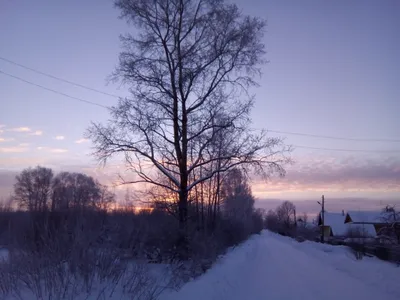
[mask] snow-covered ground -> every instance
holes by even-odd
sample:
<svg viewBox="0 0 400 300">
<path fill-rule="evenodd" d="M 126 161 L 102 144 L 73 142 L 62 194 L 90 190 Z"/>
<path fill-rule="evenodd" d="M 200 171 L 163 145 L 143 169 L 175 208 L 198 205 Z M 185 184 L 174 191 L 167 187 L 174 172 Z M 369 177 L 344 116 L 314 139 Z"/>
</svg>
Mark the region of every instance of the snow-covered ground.
<svg viewBox="0 0 400 300">
<path fill-rule="evenodd" d="M 400 299 L 400 268 L 392 264 L 381 261 L 375 258 L 365 258 L 358 262 L 346 247 L 334 246 L 309 242 L 299 243 L 289 238 L 280 236 L 265 230 L 261 235 L 253 237 L 239 247 L 231 251 L 205 274 L 197 279 L 184 285 L 182 289 L 176 292 L 166 292 L 161 296 L 161 300 L 195 300 L 199 299 L 206 300 L 224 299 L 229 300 L 243 299 L 250 300 L 266 299 L 275 300 L 297 299 L 352 300 L 391 300 Z"/>
<path fill-rule="evenodd" d="M 170 285 L 170 279 L 172 279 L 171 266 L 136 263 L 131 266 L 135 266 L 141 275 L 130 280 L 123 286 L 136 290 L 134 294 L 140 298 L 133 298 L 129 291 L 125 292 L 120 284 L 114 287 L 107 282 L 97 282 L 93 284 L 93 290 L 89 293 L 80 293 L 66 299 L 82 300 L 102 299 L 154 299 L 151 295 L 160 300 L 266 300 L 290 300 L 294 299 L 321 300 L 400 300 L 400 267 L 374 258 L 366 257 L 361 260 L 356 260 L 353 254 L 345 247 L 309 242 L 299 243 L 295 240 L 266 231 L 260 235 L 255 235 L 241 245 L 231 250 L 203 275 L 196 279 L 187 283 L 178 291 L 173 290 Z M 5 299 L 39 299 L 25 288 L 17 297 L 11 295 Z M 6 251 L 0 252 L 0 256 L 8 257 Z M 145 288 L 141 291 L 138 287 Z"/>
<path fill-rule="evenodd" d="M 4 259 L 4 260 L 8 259 L 8 251 L 4 246 L 3 248 L 0 244 L 0 261 Z"/>
</svg>

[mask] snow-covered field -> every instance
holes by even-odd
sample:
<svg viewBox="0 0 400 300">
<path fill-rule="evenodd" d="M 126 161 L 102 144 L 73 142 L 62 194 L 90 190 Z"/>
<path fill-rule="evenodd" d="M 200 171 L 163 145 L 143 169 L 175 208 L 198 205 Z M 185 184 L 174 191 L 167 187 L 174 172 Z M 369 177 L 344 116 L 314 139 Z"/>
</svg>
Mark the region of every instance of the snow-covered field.
<svg viewBox="0 0 400 300">
<path fill-rule="evenodd" d="M 111 285 L 107 282 L 99 282 L 93 283 L 93 289 L 89 294 L 83 293 L 65 299 L 119 299 L 200 300 L 290 300 L 294 299 L 341 300 L 400 300 L 400 267 L 374 258 L 365 257 L 361 260 L 357 260 L 347 247 L 308 242 L 299 243 L 293 239 L 275 234 L 265 230 L 261 235 L 252 236 L 248 241 L 231 250 L 203 275 L 198 278 L 187 283 L 178 291 L 171 288 L 170 281 L 173 277 L 169 266 L 165 265 L 131 264 L 138 267 L 136 275 L 123 284 Z M 18 297 L 6 297 L 6 299 L 39 299 L 27 290 L 21 291 Z M 129 288 L 134 289 L 133 294 L 124 291 Z M 2 254 L 7 258 L 7 253 L 3 250 Z M 52 300 L 58 297 L 47 297 Z"/>
<path fill-rule="evenodd" d="M 309 242 L 299 243 L 289 238 L 280 236 L 265 230 L 261 235 L 253 237 L 242 245 L 231 251 L 204 275 L 193 281 L 188 283 L 178 292 L 166 292 L 161 296 L 161 300 L 184 300 L 191 299 L 214 300 L 218 299 L 235 300 L 243 299 L 250 300 L 268 299 L 273 300 L 305 299 L 342 300 L 391 300 L 400 299 L 400 267 L 372 258 L 365 257 L 362 261 L 355 260 L 354 256 L 347 248 L 340 246 L 333 246 Z"/>
</svg>

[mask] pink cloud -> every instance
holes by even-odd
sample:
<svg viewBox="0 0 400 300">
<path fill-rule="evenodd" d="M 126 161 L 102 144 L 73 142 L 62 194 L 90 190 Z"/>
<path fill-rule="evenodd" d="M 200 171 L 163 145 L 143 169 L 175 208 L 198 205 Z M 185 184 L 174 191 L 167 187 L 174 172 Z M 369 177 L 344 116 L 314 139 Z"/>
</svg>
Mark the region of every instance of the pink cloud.
<svg viewBox="0 0 400 300">
<path fill-rule="evenodd" d="M 12 138 L 1 138 L 0 136 L 0 142 L 6 142 L 13 141 L 16 139 Z"/>
<path fill-rule="evenodd" d="M 26 147 L 4 147 L 0 148 L 0 153 L 20 153 L 27 152 L 28 150 L 28 148 Z"/>
<path fill-rule="evenodd" d="M 43 135 L 43 131 L 38 130 L 36 131 L 31 133 L 30 135 L 36 136 L 40 136 Z"/>
<path fill-rule="evenodd" d="M 69 151 L 67 149 L 53 148 L 48 150 L 50 151 L 48 152 L 55 153 L 65 153 Z"/>
<path fill-rule="evenodd" d="M 339 192 L 354 193 L 388 192 L 400 192 L 400 159 L 394 158 L 364 160 L 355 158 L 336 159 L 331 161 L 329 159 L 320 161 L 312 160 L 308 161 L 304 161 L 288 168 L 286 178 L 273 178 L 267 183 L 257 180 L 252 183 L 253 193 L 260 198 L 267 198 L 282 193 L 303 194 L 307 192 L 335 193 Z"/>
<path fill-rule="evenodd" d="M 44 147 L 40 146 L 36 148 L 37 150 L 42 151 L 42 150 L 46 152 L 53 153 L 65 153 L 69 151 L 66 149 L 56 148 Z"/>
<path fill-rule="evenodd" d="M 79 144 L 87 142 L 88 140 L 84 138 L 82 138 L 77 140 L 76 139 L 75 143 Z"/>
</svg>

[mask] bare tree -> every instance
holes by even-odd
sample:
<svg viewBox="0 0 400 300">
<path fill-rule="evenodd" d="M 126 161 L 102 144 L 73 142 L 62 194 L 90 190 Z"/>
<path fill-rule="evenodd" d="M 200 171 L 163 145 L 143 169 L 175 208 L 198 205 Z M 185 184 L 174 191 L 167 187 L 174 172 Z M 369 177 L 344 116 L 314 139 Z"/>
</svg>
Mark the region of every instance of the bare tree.
<svg viewBox="0 0 400 300">
<path fill-rule="evenodd" d="M 4 197 L 0 198 L 0 212 L 9 212 L 13 211 L 13 207 L 14 197 L 15 196 L 11 195 L 7 197 Z"/>
<path fill-rule="evenodd" d="M 167 211 L 170 214 L 178 218 L 178 204 L 179 200 L 178 195 L 170 190 L 163 187 L 158 186 L 154 186 L 147 191 L 148 195 L 147 200 L 145 203 L 148 204 L 155 209 L 163 211 Z M 172 185 L 172 182 L 165 182 L 166 185 Z"/>
<path fill-rule="evenodd" d="M 280 228 L 280 226 L 277 214 L 276 213 L 274 210 L 269 210 L 266 215 L 265 220 L 265 227 L 270 230 L 274 232 L 278 232 Z"/>
<path fill-rule="evenodd" d="M 379 234 L 380 234 L 389 238 L 395 238 L 398 244 L 400 244 L 400 211 L 396 210 L 396 206 L 394 205 L 388 205 L 382 210 L 381 219 L 385 225 L 380 229 Z"/>
<path fill-rule="evenodd" d="M 48 209 L 48 205 L 51 189 L 51 182 L 53 177 L 53 173 L 51 169 L 38 166 L 35 168 L 30 168 L 23 170 L 20 174 L 16 176 L 16 182 L 14 186 L 14 199 L 19 206 L 24 209 L 31 211 L 45 211 Z"/>
<path fill-rule="evenodd" d="M 296 209 L 295 205 L 291 202 L 290 201 L 286 201 L 276 208 L 276 213 L 279 223 L 283 224 L 283 228 L 286 232 L 291 229 L 295 227 L 296 223 Z"/>
<path fill-rule="evenodd" d="M 56 211 L 74 209 L 92 208 L 97 209 L 106 209 L 115 201 L 114 196 L 106 187 L 101 185 L 90 176 L 80 173 L 61 172 L 55 177 L 52 186 L 52 210 Z"/>
<path fill-rule="evenodd" d="M 133 180 L 124 180 L 124 183 L 148 183 L 165 188 L 178 196 L 178 217 L 181 231 L 185 233 L 188 215 L 189 194 L 197 185 L 239 165 L 245 164 L 251 166 L 266 177 L 273 171 L 284 174 L 282 166 L 288 159 L 283 155 L 287 150 L 279 138 L 267 138 L 265 131 L 258 134 L 250 130 L 249 112 L 253 104 L 253 97 L 248 94 L 249 88 L 255 85 L 254 76 L 260 73 L 259 67 L 263 63 L 264 47 L 261 41 L 265 23 L 258 19 L 243 15 L 235 4 L 227 4 L 220 0 L 115 0 L 115 6 L 120 9 L 122 16 L 139 31 L 136 36 L 128 34 L 121 38 L 124 50 L 120 55 L 119 64 L 113 77 L 129 85 L 132 99 L 121 99 L 116 107 L 111 108 L 112 117 L 108 125 L 93 124 L 87 133 L 95 145 L 97 158 L 105 161 L 116 154 L 123 154 L 126 163 L 136 176 Z M 228 137 L 223 144 L 215 142 L 222 135 Z M 209 151 L 216 144 L 222 151 Z"/>
<path fill-rule="evenodd" d="M 69 188 L 72 184 L 70 180 L 69 172 L 62 172 L 56 175 L 52 183 L 52 211 L 67 210 L 70 206 L 70 202 L 72 197 L 71 192 L 73 191 Z"/>
<path fill-rule="evenodd" d="M 100 192 L 98 201 L 94 201 L 94 206 L 98 209 L 105 211 L 109 211 L 115 203 L 116 201 L 116 195 L 112 192 L 110 191 L 108 187 L 97 182 L 96 183 L 96 184 L 99 188 Z"/>
<path fill-rule="evenodd" d="M 305 226 L 307 226 L 308 222 L 308 218 L 309 220 L 307 213 L 304 212 L 301 218 L 302 218 L 302 220 Z"/>
<path fill-rule="evenodd" d="M 307 213 L 304 212 L 297 220 L 297 223 L 299 226 L 300 227 L 306 228 L 308 225 L 308 217 Z"/>
<path fill-rule="evenodd" d="M 230 218 L 243 221 L 249 220 L 251 218 L 254 208 L 254 204 L 255 200 L 251 192 L 251 189 L 244 174 L 238 169 L 233 169 L 229 171 L 228 175 L 223 182 L 222 192 L 224 211 Z"/>
</svg>

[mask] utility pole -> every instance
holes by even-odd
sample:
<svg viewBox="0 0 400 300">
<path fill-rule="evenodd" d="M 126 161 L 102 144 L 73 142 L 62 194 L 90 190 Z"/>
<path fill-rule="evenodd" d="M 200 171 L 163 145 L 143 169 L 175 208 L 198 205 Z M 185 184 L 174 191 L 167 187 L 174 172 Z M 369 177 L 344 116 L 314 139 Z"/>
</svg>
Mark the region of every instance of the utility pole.
<svg viewBox="0 0 400 300">
<path fill-rule="evenodd" d="M 322 238 L 322 243 L 324 243 L 324 224 L 325 226 L 324 219 L 324 195 L 322 195 L 322 227 L 323 225 L 322 229 L 323 227 Z"/>
<path fill-rule="evenodd" d="M 319 202 L 318 200 L 318 204 L 320 204 L 322 209 L 321 210 L 321 219 L 322 223 L 321 232 L 321 242 L 324 243 L 324 195 L 322 195 L 322 202 Z"/>
</svg>

